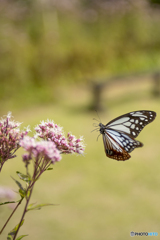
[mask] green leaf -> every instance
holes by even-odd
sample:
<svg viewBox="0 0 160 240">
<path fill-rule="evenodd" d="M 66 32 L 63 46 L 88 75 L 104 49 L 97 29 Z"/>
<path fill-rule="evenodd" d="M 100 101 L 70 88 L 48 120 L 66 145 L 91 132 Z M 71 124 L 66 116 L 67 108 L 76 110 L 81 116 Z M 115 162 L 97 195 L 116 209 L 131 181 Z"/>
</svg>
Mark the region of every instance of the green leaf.
<svg viewBox="0 0 160 240">
<path fill-rule="evenodd" d="M 0 203 L 0 205 L 3 205 L 12 203 L 16 203 L 18 201 L 10 201 L 6 202 Z"/>
<path fill-rule="evenodd" d="M 43 207 L 46 206 L 57 205 L 55 204 L 39 204 L 33 207 L 34 203 L 33 203 L 29 205 L 27 209 L 27 211 L 34 210 L 39 210 Z"/>
<path fill-rule="evenodd" d="M 19 240 L 26 236 L 29 236 L 27 235 L 23 235 L 19 236 L 16 240 Z"/>
<path fill-rule="evenodd" d="M 12 177 L 12 178 L 16 183 L 20 189 L 24 191 L 24 189 L 20 182 L 15 179 Z"/>
<path fill-rule="evenodd" d="M 49 169 L 45 169 L 48 170 L 53 170 L 53 168 L 47 168 Z"/>
<path fill-rule="evenodd" d="M 13 203 L 17 203 L 21 201 L 22 199 L 15 201 L 9 201 L 1 203 L 0 204 L 1 205 L 3 205 Z"/>
<path fill-rule="evenodd" d="M 16 172 L 20 179 L 28 183 L 30 183 L 31 179 L 32 178 L 28 175 L 24 175 L 26 174 L 21 173 L 18 171 Z"/>
<path fill-rule="evenodd" d="M 13 240 L 13 237 L 10 235 L 8 235 L 7 238 L 7 240 Z"/>
<path fill-rule="evenodd" d="M 24 190 L 19 189 L 19 193 L 21 197 L 22 198 L 26 197 L 26 191 Z"/>
<path fill-rule="evenodd" d="M 8 233 L 7 240 L 12 240 L 16 233 L 18 229 L 19 225 L 18 223 L 12 230 Z M 22 226 L 24 222 L 24 220 L 22 221 L 20 226 Z"/>
<path fill-rule="evenodd" d="M 28 205 L 28 209 L 32 207 L 32 206 L 36 204 L 37 203 L 32 203 Z"/>
<path fill-rule="evenodd" d="M 13 180 L 15 181 L 19 188 L 19 193 L 21 197 L 22 198 L 26 197 L 26 191 L 21 184 L 21 183 L 12 177 Z"/>
<path fill-rule="evenodd" d="M 27 195 L 27 197 L 28 199 L 31 193 L 31 190 L 29 189 L 28 188 Z"/>
</svg>

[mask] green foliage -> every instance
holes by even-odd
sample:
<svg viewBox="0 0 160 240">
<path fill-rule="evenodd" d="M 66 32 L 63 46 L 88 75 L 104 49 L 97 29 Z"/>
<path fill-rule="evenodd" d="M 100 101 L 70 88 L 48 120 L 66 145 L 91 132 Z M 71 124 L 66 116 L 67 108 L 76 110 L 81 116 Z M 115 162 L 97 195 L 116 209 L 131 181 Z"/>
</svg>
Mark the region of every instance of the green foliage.
<svg viewBox="0 0 160 240">
<path fill-rule="evenodd" d="M 21 190 L 24 191 L 24 189 L 20 182 L 15 179 L 12 177 L 12 178 L 16 183 Z"/>
<path fill-rule="evenodd" d="M 30 183 L 31 179 L 31 176 L 29 174 L 27 175 L 24 174 L 19 172 L 20 171 L 16 171 L 16 172 L 20 179 L 26 182 L 26 183 Z"/>
<path fill-rule="evenodd" d="M 17 230 L 18 230 L 19 224 L 18 224 L 8 233 L 7 240 L 12 240 L 13 239 L 15 235 Z M 20 226 L 22 226 L 24 222 L 24 220 L 22 221 Z M 24 235 L 22 236 L 26 236 L 28 235 Z M 20 240 L 22 237 L 21 235 L 21 237 Z M 19 239 L 19 238 L 18 237 L 18 239 Z"/>
<path fill-rule="evenodd" d="M 149 0 L 151 4 L 160 4 L 160 0 Z"/>
<path fill-rule="evenodd" d="M 26 193 L 26 189 L 21 185 L 21 183 L 12 177 L 12 178 L 18 186 L 19 188 L 19 193 L 21 197 L 22 198 L 26 197 L 27 191 Z"/>
<path fill-rule="evenodd" d="M 16 240 L 20 240 L 26 236 L 29 236 L 27 235 L 23 235 L 19 236 Z"/>
<path fill-rule="evenodd" d="M 35 205 L 35 203 L 33 203 L 28 206 L 27 211 L 30 211 L 30 210 L 40 210 L 42 207 L 44 207 L 44 206 L 50 206 L 55 204 L 38 204 L 38 205 Z M 35 205 L 35 206 L 34 205 Z"/>
<path fill-rule="evenodd" d="M 86 82 L 88 78 L 98 77 L 122 73 L 142 71 L 143 70 L 151 70 L 159 67 L 160 35 L 160 30 L 159 25 L 160 19 L 153 9 L 139 5 L 130 4 L 128 9 L 119 8 L 119 11 L 111 12 L 109 8 L 104 11 L 90 3 L 81 2 L 80 7 L 72 8 L 71 13 L 61 8 L 56 7 L 48 2 L 34 1 L 5 1 L 3 6 L 4 10 L 0 17 L 0 26 L 1 30 L 0 37 L 2 39 L 0 49 L 1 58 L 0 61 L 0 101 L 11 106 L 16 102 L 22 106 L 40 103 L 47 103 L 55 100 L 59 96 L 56 96 L 56 88 L 59 83 Z M 148 17 L 149 10 L 151 17 Z M 19 101 L 23 97 L 23 102 Z"/>
<path fill-rule="evenodd" d="M 13 203 L 17 203 L 14 201 L 8 201 L 6 202 L 0 203 L 0 205 L 10 204 Z"/>
<path fill-rule="evenodd" d="M 53 168 L 47 168 L 49 169 L 45 169 L 48 170 L 53 170 Z"/>
</svg>

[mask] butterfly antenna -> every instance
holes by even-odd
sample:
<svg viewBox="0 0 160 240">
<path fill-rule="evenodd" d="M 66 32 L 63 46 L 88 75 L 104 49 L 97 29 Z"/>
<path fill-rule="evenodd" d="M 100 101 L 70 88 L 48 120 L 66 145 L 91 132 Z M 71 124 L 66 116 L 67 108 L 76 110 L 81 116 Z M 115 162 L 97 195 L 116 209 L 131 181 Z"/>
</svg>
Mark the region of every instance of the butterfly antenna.
<svg viewBox="0 0 160 240">
<path fill-rule="evenodd" d="M 95 110 L 100 121 L 101 122 L 100 116 L 99 115 L 97 111 L 98 110 Z"/>
<path fill-rule="evenodd" d="M 92 119 L 95 120 L 99 122 L 100 121 L 95 118 Z"/>
<path fill-rule="evenodd" d="M 96 131 L 94 130 L 99 131 L 99 125 L 98 125 L 95 123 L 93 123 L 93 126 L 97 128 L 91 131 L 91 132 Z M 98 120 L 95 118 L 92 119 L 97 121 L 97 122 L 101 122 L 101 120 L 99 116 L 97 111 L 95 110 L 99 119 L 100 120 Z M 100 135 L 97 137 L 97 142 L 98 140 L 98 138 Z"/>
</svg>

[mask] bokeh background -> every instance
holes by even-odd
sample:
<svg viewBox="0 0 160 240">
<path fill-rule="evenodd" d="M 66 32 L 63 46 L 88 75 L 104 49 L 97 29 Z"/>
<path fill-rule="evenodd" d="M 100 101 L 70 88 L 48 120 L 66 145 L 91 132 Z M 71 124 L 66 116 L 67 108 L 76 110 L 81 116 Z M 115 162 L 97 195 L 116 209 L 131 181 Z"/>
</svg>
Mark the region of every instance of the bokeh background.
<svg viewBox="0 0 160 240">
<path fill-rule="evenodd" d="M 22 127 L 30 125 L 31 129 L 42 120 L 51 119 L 63 126 L 66 133 L 70 130 L 76 137 L 83 135 L 85 139 L 86 148 L 84 156 L 64 155 L 61 161 L 55 165 L 53 171 L 49 171 L 42 176 L 35 187 L 31 202 L 44 203 L 53 203 L 59 205 L 52 207 L 46 207 L 39 211 L 31 211 L 26 215 L 24 224 L 19 234 L 30 234 L 26 238 L 37 240 L 46 239 L 67 240 L 71 239 L 82 240 L 101 240 L 112 239 L 117 240 L 130 239 L 130 231 L 145 232 L 160 232 L 160 210 L 159 206 L 160 198 L 160 150 L 159 146 L 160 138 L 159 115 L 160 109 L 159 82 L 160 60 L 160 0 L 111 0 L 59 0 L 0 0 L 0 116 L 6 115 L 11 110 L 15 120 L 23 122 Z M 101 136 L 97 142 L 98 131 L 93 132 L 93 117 L 98 118 L 94 108 L 98 109 L 101 120 L 104 124 L 122 114 L 136 110 L 153 110 L 157 112 L 157 119 L 143 130 L 138 139 L 144 143 L 144 147 L 133 152 L 130 161 L 119 162 L 105 157 Z M 4 166 L 0 178 L 0 185 L 16 191 L 17 187 L 10 176 L 17 178 L 15 171 L 26 172 L 21 157 L 23 152 L 20 148 L 17 159 L 9 160 Z M 6 239 L 7 234 L 19 221 L 23 207 L 21 206 L 5 230 L 0 239 Z M 12 211 L 7 206 L 0 206 L 0 227 Z"/>
</svg>

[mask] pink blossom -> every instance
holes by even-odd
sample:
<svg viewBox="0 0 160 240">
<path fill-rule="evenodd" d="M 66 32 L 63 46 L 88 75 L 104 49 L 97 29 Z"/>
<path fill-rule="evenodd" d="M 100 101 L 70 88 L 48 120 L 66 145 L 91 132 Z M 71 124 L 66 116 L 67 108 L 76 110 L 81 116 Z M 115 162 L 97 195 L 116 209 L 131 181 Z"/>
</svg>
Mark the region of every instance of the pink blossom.
<svg viewBox="0 0 160 240">
<path fill-rule="evenodd" d="M 5 200 L 9 201 L 13 201 L 15 198 L 16 197 L 14 191 L 13 191 L 7 187 L 1 186 L 0 187 L 0 201 L 3 202 Z M 10 203 L 8 206 L 8 207 L 13 209 L 14 207 L 14 203 Z"/>
<path fill-rule="evenodd" d="M 42 121 L 39 125 L 35 127 L 36 135 L 36 137 L 38 137 L 48 141 L 54 142 L 58 150 L 62 153 L 70 154 L 73 153 L 83 154 L 85 147 L 83 143 L 83 138 L 81 137 L 78 139 L 73 135 L 70 133 L 67 134 L 67 139 L 65 136 L 63 130 L 63 128 L 59 126 L 52 121 L 47 120 L 46 122 Z"/>
<path fill-rule="evenodd" d="M 60 161 L 61 158 L 60 153 L 56 147 L 56 145 L 52 142 L 46 141 L 44 140 L 40 141 L 36 141 L 35 139 L 28 136 L 25 136 L 20 142 L 21 147 L 22 147 L 28 152 L 23 155 L 23 161 L 26 162 L 30 161 L 33 158 L 39 159 L 43 159 L 43 161 L 51 161 L 51 163 L 56 163 L 54 162 Z"/>
<path fill-rule="evenodd" d="M 11 200 L 15 198 L 15 193 L 10 189 L 6 187 L 0 186 L 0 199 L 6 199 Z"/>
<path fill-rule="evenodd" d="M 4 163 L 7 160 L 15 157 L 14 153 L 15 153 L 20 146 L 19 143 L 22 138 L 27 135 L 30 130 L 28 127 L 25 131 L 21 131 L 19 127 L 20 127 L 21 123 L 13 121 L 11 113 L 9 111 L 8 115 L 0 120 L 0 160 L 1 158 L 0 166 L 0 170 L 1 170 Z"/>
</svg>

